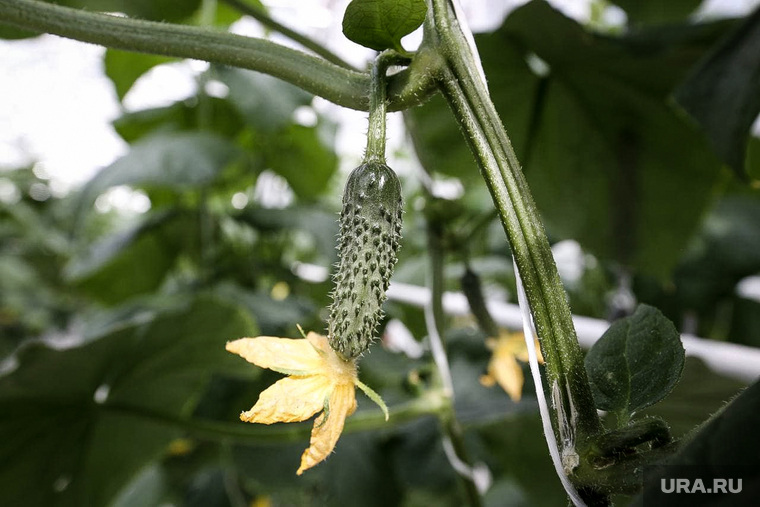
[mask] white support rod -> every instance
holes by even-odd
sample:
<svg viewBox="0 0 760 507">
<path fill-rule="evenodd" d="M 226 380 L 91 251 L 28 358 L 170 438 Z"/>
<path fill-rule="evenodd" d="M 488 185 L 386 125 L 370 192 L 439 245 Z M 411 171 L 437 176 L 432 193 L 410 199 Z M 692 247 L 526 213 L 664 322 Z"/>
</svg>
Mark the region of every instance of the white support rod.
<svg viewBox="0 0 760 507">
<path fill-rule="evenodd" d="M 715 372 L 750 383 L 760 378 L 760 349 L 731 343 L 714 341 L 682 333 L 681 339 L 687 355 L 701 359 Z M 409 284 L 395 282 L 390 285 L 387 295 L 390 300 L 424 308 L 430 301 L 430 292 L 427 288 Z M 579 316 L 572 316 L 581 347 L 589 348 L 599 339 L 609 326 L 608 321 Z M 500 326 L 516 330 L 523 328 L 522 314 L 518 305 L 495 301 L 488 301 L 487 306 L 494 319 Z M 445 292 L 443 298 L 444 311 L 449 315 L 462 316 L 470 314 L 469 305 L 464 295 L 458 292 Z"/>
</svg>

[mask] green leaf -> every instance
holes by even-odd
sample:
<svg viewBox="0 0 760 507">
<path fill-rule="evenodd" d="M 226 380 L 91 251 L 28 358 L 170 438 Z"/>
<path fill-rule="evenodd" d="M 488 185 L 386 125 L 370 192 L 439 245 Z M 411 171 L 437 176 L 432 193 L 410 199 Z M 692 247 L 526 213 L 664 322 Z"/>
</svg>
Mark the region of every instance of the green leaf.
<svg viewBox="0 0 760 507">
<path fill-rule="evenodd" d="M 214 290 L 214 294 L 221 299 L 233 301 L 247 309 L 256 319 L 264 334 L 281 336 L 275 333 L 292 333 L 295 324 L 307 322 L 317 310 L 311 301 L 292 297 L 282 301 L 272 299 L 270 295 L 262 291 L 251 291 L 232 284 L 220 284 Z"/>
<path fill-rule="evenodd" d="M 293 114 L 298 107 L 309 105 L 313 99 L 312 95 L 295 86 L 268 75 L 246 70 L 226 67 L 214 67 L 211 76 L 220 80 L 229 87 L 228 100 L 236 107 L 247 123 L 259 131 L 271 131 L 279 129 L 291 123 L 293 119 Z"/>
<path fill-rule="evenodd" d="M 380 51 L 387 49 L 395 49 L 401 52 L 405 52 L 401 44 L 401 38 L 418 28 L 425 19 L 427 8 L 425 0 L 352 0 L 345 12 L 343 20 L 343 32 L 346 37 L 356 43 L 366 47 Z"/>
<path fill-rule="evenodd" d="M 721 159 L 739 175 L 746 176 L 745 165 L 747 145 L 753 123 L 760 113 L 760 93 L 757 86 L 760 81 L 760 8 L 744 20 L 696 70 L 676 92 L 677 101 L 700 123 Z"/>
<path fill-rule="evenodd" d="M 754 180 L 753 184 L 756 189 L 760 182 L 760 137 L 753 136 L 749 140 L 747 148 L 747 155 L 746 166 L 748 175 Z"/>
<path fill-rule="evenodd" d="M 531 2 L 513 12 L 497 32 L 476 37 L 493 99 L 521 162 L 550 237 L 557 240 L 574 238 L 597 257 L 613 260 L 657 276 L 665 276 L 678 259 L 712 197 L 720 174 L 720 165 L 700 132 L 669 99 L 672 90 L 731 23 L 684 26 L 642 31 L 618 38 L 591 33 L 544 2 Z M 466 181 L 468 194 L 478 172 L 453 120 L 446 120 L 442 101 L 432 101 L 411 111 L 410 127 L 418 156 L 428 170 L 454 175 Z M 482 182 L 473 187 L 479 192 Z"/>
<path fill-rule="evenodd" d="M 666 461 L 664 471 L 668 473 L 668 477 L 678 477 L 678 469 L 686 471 L 696 466 L 706 473 L 713 473 L 720 477 L 721 471 L 733 474 L 724 476 L 737 478 L 737 473 L 743 476 L 745 485 L 749 489 L 756 486 L 760 477 L 760 432 L 756 431 L 760 424 L 760 382 L 755 382 L 703 425 L 686 443 L 676 455 Z M 660 474 L 654 473 L 644 485 L 645 491 L 659 491 L 651 488 L 660 488 Z M 641 494 L 631 505 L 637 506 L 644 505 Z M 724 505 L 750 505 L 746 503 L 726 501 Z"/>
<path fill-rule="evenodd" d="M 123 231 L 115 233 L 93 244 L 81 255 L 73 258 L 65 270 L 65 276 L 73 285 L 92 297 L 106 304 L 115 304 L 137 295 L 157 290 L 164 280 L 180 251 L 183 243 L 192 243 L 197 236 L 197 225 L 186 216 L 177 214 L 159 214 Z"/>
<path fill-rule="evenodd" d="M 625 420 L 636 411 L 658 402 L 672 390 L 680 377 L 684 363 L 684 351 L 678 332 L 670 321 L 656 308 L 646 305 L 639 305 L 633 315 L 614 322 L 587 354 L 585 363 L 597 408 L 619 414 L 619 419 Z"/>
<path fill-rule="evenodd" d="M 667 421 L 674 438 L 678 439 L 690 432 L 716 412 L 730 399 L 747 386 L 747 383 L 716 373 L 702 361 L 695 357 L 691 356 L 685 358 L 683 373 L 678 383 L 670 394 L 660 402 L 639 412 L 636 418 L 652 416 Z"/>
<path fill-rule="evenodd" d="M 136 143 L 128 153 L 95 175 L 82 190 L 80 209 L 87 210 L 98 196 L 110 187 L 121 185 L 167 187 L 172 190 L 179 191 L 209 184 L 228 163 L 241 154 L 239 149 L 229 141 L 214 134 L 194 132 L 190 133 L 157 133 Z"/>
<path fill-rule="evenodd" d="M 211 132 L 232 140 L 243 128 L 243 120 L 237 110 L 228 100 L 206 96 L 201 96 L 174 103 L 169 106 L 138 111 L 124 114 L 114 121 L 114 127 L 119 135 L 128 143 L 132 143 L 152 133 L 165 132 L 195 131 L 199 130 Z M 201 109 L 204 109 L 203 126 L 200 125 Z"/>
<path fill-rule="evenodd" d="M 180 21 L 189 18 L 200 6 L 201 0 L 153 0 L 149 1 L 141 0 L 45 0 L 47 1 L 71 7 L 93 11 L 112 12 L 117 12 L 138 18 L 157 21 Z"/>
<path fill-rule="evenodd" d="M 669 0 L 665 1 L 659 0 L 611 0 L 611 3 L 615 4 L 625 10 L 628 17 L 629 24 L 636 25 L 646 23 L 662 23 L 679 21 L 684 19 L 698 7 L 702 2 L 702 0 Z"/>
<path fill-rule="evenodd" d="M 293 124 L 274 132 L 262 132 L 254 141 L 256 149 L 262 154 L 266 166 L 286 179 L 288 183 L 298 197 L 307 200 L 313 200 L 326 189 L 330 179 L 338 168 L 338 159 L 328 140 L 334 137 L 334 129 L 332 125 L 320 125 L 309 127 Z"/>
<path fill-rule="evenodd" d="M 107 49 L 104 58 L 105 70 L 106 74 L 114 84 L 118 97 L 121 101 L 139 77 L 149 70 L 158 65 L 173 61 L 174 59 L 168 57 L 123 51 L 112 49 Z"/>
<path fill-rule="evenodd" d="M 757 225 L 760 221 L 760 196 L 756 195 L 727 195 L 718 202 L 704 220 L 702 226 L 687 250 L 682 261 L 675 272 L 674 280 L 679 300 L 685 309 L 706 314 L 715 311 L 718 300 L 732 295 L 739 280 L 756 273 L 760 270 L 760 237 L 757 233 Z"/>
<path fill-rule="evenodd" d="M 338 223 L 336 214 L 318 206 L 307 206 L 303 205 L 289 208 L 279 209 L 248 207 L 237 218 L 262 231 L 269 231 L 296 228 L 313 235 L 318 248 L 323 255 L 332 261 L 336 260 L 335 238 L 338 233 Z"/>
<path fill-rule="evenodd" d="M 0 39 L 13 40 L 29 38 L 41 35 L 37 32 L 16 28 L 17 27 L 6 25 L 0 25 Z"/>
<path fill-rule="evenodd" d="M 18 352 L 16 369 L 0 378 L 0 434 L 9 437 L 0 440 L 0 489 L 4 503 L 10 505 L 52 505 L 61 506 L 106 505 L 144 466 L 165 453 L 168 443 L 183 432 L 165 421 L 186 416 L 214 371 L 243 372 L 242 366 L 250 366 L 223 350 L 226 340 L 256 333 L 255 325 L 237 307 L 221 304 L 210 298 L 199 298 L 179 311 L 163 314 L 147 325 L 125 328 L 98 340 L 63 350 L 57 350 L 40 342 L 30 343 Z"/>
<path fill-rule="evenodd" d="M 150 505 L 159 505 L 166 492 L 167 487 L 167 479 L 166 475 L 160 466 L 153 464 L 140 471 L 133 481 L 125 486 L 116 499 L 111 503 L 112 507 L 132 507 Z"/>
</svg>

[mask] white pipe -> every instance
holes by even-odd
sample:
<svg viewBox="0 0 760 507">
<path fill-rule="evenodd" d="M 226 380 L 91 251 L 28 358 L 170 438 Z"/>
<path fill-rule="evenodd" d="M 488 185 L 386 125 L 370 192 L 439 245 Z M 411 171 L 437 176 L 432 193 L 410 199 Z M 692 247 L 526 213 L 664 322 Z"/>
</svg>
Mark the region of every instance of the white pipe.
<svg viewBox="0 0 760 507">
<path fill-rule="evenodd" d="M 701 359 L 715 372 L 750 383 L 760 378 L 760 349 L 732 343 L 714 341 L 682 333 L 681 339 L 687 355 Z M 387 293 L 389 299 L 419 307 L 425 307 L 430 299 L 430 292 L 427 288 L 403 283 L 393 282 Z M 572 316 L 581 347 L 589 348 L 599 339 L 609 326 L 608 321 L 579 316 Z M 495 321 L 502 327 L 520 330 L 523 326 L 523 318 L 518 305 L 497 301 L 488 301 L 487 306 Z M 446 314 L 462 316 L 470 314 L 469 305 L 464 295 L 458 292 L 445 292 L 443 298 L 443 307 Z"/>
</svg>

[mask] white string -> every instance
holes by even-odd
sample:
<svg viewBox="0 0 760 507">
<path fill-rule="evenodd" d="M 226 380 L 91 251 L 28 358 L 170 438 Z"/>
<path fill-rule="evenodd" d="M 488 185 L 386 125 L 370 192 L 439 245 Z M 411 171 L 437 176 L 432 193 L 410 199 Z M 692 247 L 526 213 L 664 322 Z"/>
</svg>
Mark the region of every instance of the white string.
<svg viewBox="0 0 760 507">
<path fill-rule="evenodd" d="M 440 336 L 437 330 L 433 309 L 432 296 L 424 309 L 425 320 L 433 358 L 434 362 L 438 368 L 443 386 L 444 394 L 454 402 L 454 393 L 453 382 L 447 356 Z"/>
<path fill-rule="evenodd" d="M 530 368 L 534 384 L 545 436 L 555 470 L 566 492 L 576 507 L 587 507 L 568 477 L 562 462 L 558 445 L 552 426 L 549 409 L 544 392 L 542 380 L 535 348 L 535 330 L 526 295 L 517 266 L 512 260 L 515 272 L 519 306 L 522 314 L 524 334 L 528 351 Z"/>
</svg>

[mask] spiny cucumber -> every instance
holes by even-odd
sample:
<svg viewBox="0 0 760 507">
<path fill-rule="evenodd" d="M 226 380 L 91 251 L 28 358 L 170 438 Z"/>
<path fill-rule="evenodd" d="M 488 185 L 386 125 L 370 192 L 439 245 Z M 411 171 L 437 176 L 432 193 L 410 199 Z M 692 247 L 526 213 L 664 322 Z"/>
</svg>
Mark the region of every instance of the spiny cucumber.
<svg viewBox="0 0 760 507">
<path fill-rule="evenodd" d="M 382 316 L 382 307 L 396 260 L 401 236 L 403 203 L 400 183 L 394 171 L 381 161 L 370 160 L 353 170 L 346 183 L 340 220 L 340 233 L 338 247 L 340 260 L 337 273 L 334 278 L 336 284 L 328 324 L 328 339 L 332 348 L 345 359 L 350 360 L 359 356 L 371 345 L 377 325 Z"/>
</svg>

